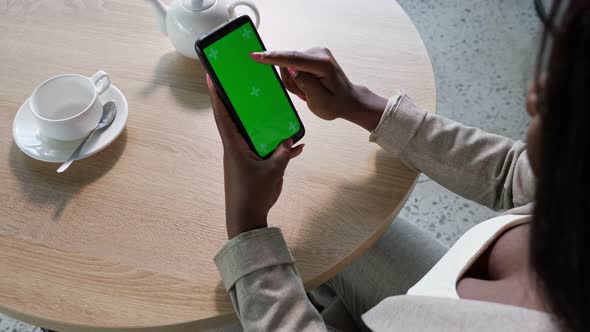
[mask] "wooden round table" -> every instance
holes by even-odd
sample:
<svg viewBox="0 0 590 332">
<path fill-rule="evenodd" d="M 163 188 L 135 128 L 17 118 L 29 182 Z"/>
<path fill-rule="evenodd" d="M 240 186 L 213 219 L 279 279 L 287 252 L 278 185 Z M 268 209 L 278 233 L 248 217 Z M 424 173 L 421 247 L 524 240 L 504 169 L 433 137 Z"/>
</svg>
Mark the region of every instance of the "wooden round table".
<svg viewBox="0 0 590 332">
<path fill-rule="evenodd" d="M 0 1 L 0 223 L 0 311 L 24 321 L 60 331 L 185 331 L 217 326 L 236 317 L 212 258 L 226 241 L 222 169 L 222 149 L 211 111 L 205 83 L 205 73 L 199 62 L 178 55 L 167 38 L 159 33 L 149 3 L 142 1 L 114 0 Z M 367 249 L 385 231 L 411 191 L 418 175 L 368 141 L 368 132 L 345 121 L 325 122 L 314 117 L 303 102 L 293 99 L 307 129 L 305 152 L 288 167 L 282 196 L 269 215 L 270 225 L 282 227 L 307 288 L 312 289 L 337 273 Z M 290 1 L 256 0 L 263 20 L 259 30 L 269 49 L 305 49 L 317 46 L 329 46 L 353 82 L 366 85 L 383 96 L 394 95 L 399 88 L 405 89 L 422 107 L 435 109 L 435 85 L 431 64 L 418 32 L 398 4 L 392 0 L 353 1 L 305 0 Z M 94 156 L 75 163 L 66 173 L 56 174 L 57 165 L 36 161 L 23 154 L 12 141 L 13 116 L 38 83 L 51 76 L 71 72 L 90 75 L 100 69 L 107 71 L 129 101 L 129 117 L 125 131 L 110 147 Z"/>
</svg>

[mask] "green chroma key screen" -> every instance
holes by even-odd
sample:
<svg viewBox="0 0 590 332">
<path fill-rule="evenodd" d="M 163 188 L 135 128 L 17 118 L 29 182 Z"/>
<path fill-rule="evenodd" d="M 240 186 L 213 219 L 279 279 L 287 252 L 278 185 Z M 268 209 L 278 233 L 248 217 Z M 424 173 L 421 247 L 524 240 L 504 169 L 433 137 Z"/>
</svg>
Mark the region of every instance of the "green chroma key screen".
<svg viewBox="0 0 590 332">
<path fill-rule="evenodd" d="M 246 23 L 205 48 L 203 51 L 226 93 L 254 146 L 259 155 L 265 157 L 271 152 L 284 140 L 299 132 L 300 124 L 286 95 L 271 66 L 257 63 L 248 55 L 253 52 L 262 52 L 263 48 L 258 39 L 251 23 Z"/>
</svg>

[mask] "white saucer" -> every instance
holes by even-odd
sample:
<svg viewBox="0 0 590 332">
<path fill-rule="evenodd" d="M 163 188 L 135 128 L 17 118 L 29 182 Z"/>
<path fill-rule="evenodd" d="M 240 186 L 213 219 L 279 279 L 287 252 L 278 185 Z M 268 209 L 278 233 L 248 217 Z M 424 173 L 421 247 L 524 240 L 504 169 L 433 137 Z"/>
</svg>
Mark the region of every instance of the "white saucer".
<svg viewBox="0 0 590 332">
<path fill-rule="evenodd" d="M 13 135 L 15 143 L 24 153 L 33 158 L 41 161 L 59 163 L 63 162 L 67 159 L 82 140 L 68 141 L 59 141 L 39 135 L 38 130 L 37 123 L 30 109 L 28 98 L 16 114 L 13 124 Z M 128 105 L 125 97 L 118 88 L 113 85 L 99 97 L 103 104 L 111 100 L 115 102 L 117 106 L 117 113 L 114 122 L 105 130 L 97 134 L 88 141 L 82 150 L 78 159 L 82 159 L 97 153 L 105 148 L 113 142 L 122 132 L 126 124 L 128 116 Z"/>
</svg>

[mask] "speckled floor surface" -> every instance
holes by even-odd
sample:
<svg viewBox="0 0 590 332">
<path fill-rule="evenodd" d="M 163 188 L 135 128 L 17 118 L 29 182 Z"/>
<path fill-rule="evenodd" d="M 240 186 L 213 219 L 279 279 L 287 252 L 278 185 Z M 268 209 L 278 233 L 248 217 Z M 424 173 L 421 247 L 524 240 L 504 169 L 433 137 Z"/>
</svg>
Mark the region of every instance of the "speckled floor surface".
<svg viewBox="0 0 590 332">
<path fill-rule="evenodd" d="M 445 0 L 398 0 L 416 25 L 424 41 L 432 60 L 436 78 L 438 113 L 460 122 L 515 139 L 524 140 L 528 119 L 524 106 L 525 93 L 532 76 L 541 26 L 534 10 L 533 0 Z M 455 195 L 423 175 L 400 215 L 431 232 L 444 243 L 451 244 L 470 227 L 498 213 Z"/>
<path fill-rule="evenodd" d="M 418 0 L 398 0 L 414 22 L 423 38 L 433 63 L 436 78 L 438 98 L 438 113 L 445 116 L 482 129 L 516 139 L 523 139 L 528 120 L 524 110 L 524 95 L 531 76 L 540 26 L 534 12 L 532 0 Z M 444 243 L 451 244 L 465 231 L 476 223 L 493 216 L 494 212 L 454 195 L 426 177 L 421 175 L 420 181 L 400 215 L 431 232 Z M 0 314 L 0 332 L 39 332 L 39 329 L 16 321 Z M 239 330 L 235 327 L 227 330 Z"/>
</svg>

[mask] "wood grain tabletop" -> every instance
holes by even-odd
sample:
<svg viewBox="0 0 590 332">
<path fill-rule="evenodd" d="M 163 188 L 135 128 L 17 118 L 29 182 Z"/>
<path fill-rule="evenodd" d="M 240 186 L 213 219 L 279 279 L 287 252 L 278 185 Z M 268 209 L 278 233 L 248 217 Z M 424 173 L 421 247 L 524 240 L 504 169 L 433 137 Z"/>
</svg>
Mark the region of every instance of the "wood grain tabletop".
<svg viewBox="0 0 590 332">
<path fill-rule="evenodd" d="M 60 331 L 190 331 L 214 327 L 236 318 L 212 258 L 226 241 L 222 172 L 222 148 L 210 107 L 204 71 L 199 62 L 178 55 L 168 39 L 160 33 L 148 1 L 107 0 L 0 0 L 0 311 L 27 322 Z M 269 224 L 282 228 L 308 289 L 319 286 L 364 252 L 387 229 L 412 189 L 418 175 L 368 141 L 368 132 L 344 121 L 325 122 L 313 116 L 302 101 L 292 98 L 307 129 L 304 154 L 289 164 L 282 194 L 269 216 Z M 367 86 L 383 96 L 393 95 L 402 88 L 423 107 L 435 110 L 436 92 L 431 63 L 419 34 L 399 5 L 393 0 L 352 1 L 306 0 L 289 1 L 255 0 L 262 17 L 259 31 L 269 50 L 303 50 L 316 46 L 329 47 L 353 82 Z M 130 107 L 126 128 L 117 140 L 100 153 L 75 163 L 66 173 L 56 174 L 57 165 L 34 160 L 20 151 L 12 137 L 13 116 L 38 84 L 50 77 L 70 72 L 90 76 L 100 69 L 109 73 L 113 83 L 125 94 Z"/>
</svg>

